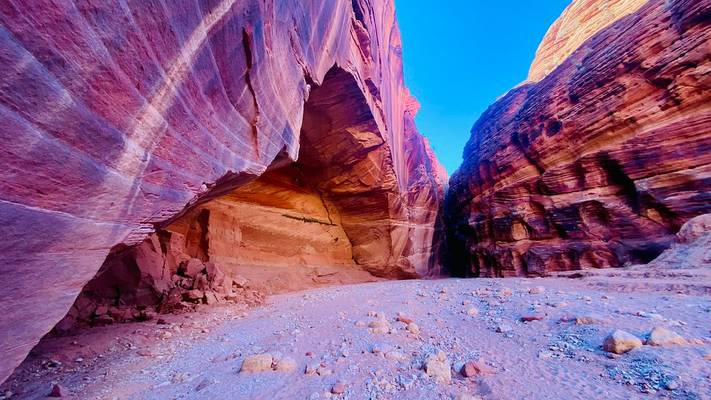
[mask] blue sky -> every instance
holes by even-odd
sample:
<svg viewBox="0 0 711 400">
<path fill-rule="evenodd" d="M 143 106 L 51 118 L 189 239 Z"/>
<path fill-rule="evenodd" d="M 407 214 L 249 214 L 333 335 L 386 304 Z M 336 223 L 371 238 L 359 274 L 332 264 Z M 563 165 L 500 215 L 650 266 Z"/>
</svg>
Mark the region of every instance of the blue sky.
<svg viewBox="0 0 711 400">
<path fill-rule="evenodd" d="M 481 0 L 395 0 L 397 13 L 403 40 L 406 83 L 422 105 L 416 121 L 420 132 L 428 137 L 438 157 L 451 175 L 460 166 L 464 146 L 470 135 L 470 129 L 481 113 L 500 96 L 524 80 L 539 44 L 548 28 L 571 1 L 567 0 L 515 0 L 511 1 Z"/>
</svg>

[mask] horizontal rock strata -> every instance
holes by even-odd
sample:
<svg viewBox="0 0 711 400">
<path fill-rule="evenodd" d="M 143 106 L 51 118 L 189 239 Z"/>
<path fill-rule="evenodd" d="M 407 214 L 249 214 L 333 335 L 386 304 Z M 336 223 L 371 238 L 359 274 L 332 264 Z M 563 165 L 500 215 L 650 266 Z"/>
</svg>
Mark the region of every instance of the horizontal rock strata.
<svg viewBox="0 0 711 400">
<path fill-rule="evenodd" d="M 623 18 L 591 37 L 542 81 L 515 88 L 486 111 L 472 129 L 472 136 L 465 149 L 463 165 L 451 180 L 445 207 L 448 224 L 448 246 L 453 268 L 457 274 L 487 276 L 541 275 L 554 271 L 621 266 L 629 262 L 649 262 L 669 246 L 683 222 L 711 210 L 711 0 L 651 1 L 635 12 Z"/>
<path fill-rule="evenodd" d="M 562 63 L 585 42 L 594 35 L 621 18 L 636 11 L 648 1 L 646 0 L 574 0 L 548 30 L 537 51 L 536 56 L 531 65 L 529 72 L 528 81 L 538 82 Z"/>
</svg>

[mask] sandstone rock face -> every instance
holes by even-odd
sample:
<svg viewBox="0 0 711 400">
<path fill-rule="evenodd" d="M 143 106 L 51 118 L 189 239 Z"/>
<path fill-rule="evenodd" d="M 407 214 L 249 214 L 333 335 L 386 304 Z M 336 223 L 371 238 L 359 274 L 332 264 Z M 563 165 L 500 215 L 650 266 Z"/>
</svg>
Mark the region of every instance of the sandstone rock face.
<svg viewBox="0 0 711 400">
<path fill-rule="evenodd" d="M 528 80 L 535 82 L 540 81 L 562 63 L 585 42 L 594 35 L 621 18 L 638 10 L 648 0 L 574 0 L 565 10 L 549 29 L 538 49 L 534 60 L 530 68 Z"/>
<path fill-rule="evenodd" d="M 445 206 L 450 267 L 456 274 L 482 276 L 541 275 L 554 271 L 622 266 L 628 262 L 649 262 L 672 243 L 676 233 L 687 220 L 711 210 L 711 0 L 683 0 L 671 2 L 653 0 L 590 38 L 541 82 L 517 87 L 488 109 L 475 125 L 465 150 L 463 165 L 452 178 Z"/>
<path fill-rule="evenodd" d="M 244 261 L 256 258 L 255 252 L 262 251 L 272 260 L 285 264 L 290 256 L 302 262 L 351 262 L 385 278 L 424 275 L 432 266 L 429 256 L 438 204 L 445 178 L 426 141 L 416 131 L 413 120 L 417 106 L 403 85 L 399 33 L 392 1 L 295 1 L 264 2 L 253 0 L 139 2 L 41 1 L 0 3 L 0 66 L 0 118 L 3 128 L 0 220 L 4 228 L 0 267 L 4 280 L 0 291 L 1 381 L 43 335 L 64 315 L 85 283 L 95 274 L 111 249 L 143 242 L 156 229 L 175 224 L 197 207 L 253 183 L 233 199 L 210 208 L 209 228 L 257 245 L 250 254 L 219 254 Z M 221 217 L 258 218 L 272 212 L 260 234 L 237 229 Z M 199 225 L 185 239 L 197 259 L 208 260 Z M 296 204 L 281 204 L 284 216 L 277 221 L 273 205 L 294 189 Z M 263 189 L 272 203 L 265 205 L 250 198 L 250 191 Z M 277 177 L 289 173 L 284 167 L 302 171 L 289 182 Z M 328 237 L 339 244 L 321 252 Z M 228 246 L 212 237 L 215 251 Z M 289 219 L 270 240 L 267 233 Z M 199 213 L 196 220 L 184 220 L 185 224 L 204 222 Z M 294 241 L 275 246 L 288 235 Z"/>
</svg>

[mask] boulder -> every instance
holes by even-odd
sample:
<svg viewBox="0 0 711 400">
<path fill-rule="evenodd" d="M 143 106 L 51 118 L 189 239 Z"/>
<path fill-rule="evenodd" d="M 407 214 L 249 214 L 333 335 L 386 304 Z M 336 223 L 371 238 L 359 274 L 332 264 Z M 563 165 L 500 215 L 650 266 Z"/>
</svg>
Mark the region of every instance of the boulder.
<svg viewBox="0 0 711 400">
<path fill-rule="evenodd" d="M 272 355 L 268 353 L 253 355 L 246 357 L 240 369 L 240 373 L 250 373 L 272 371 L 272 367 L 273 359 Z"/>
<path fill-rule="evenodd" d="M 603 350 L 610 353 L 619 354 L 626 353 L 642 346 L 642 341 L 637 337 L 627 332 L 619 330 L 616 330 L 605 338 L 603 345 Z"/>
<path fill-rule="evenodd" d="M 668 347 L 666 346 L 684 345 L 688 344 L 687 340 L 675 332 L 663 327 L 655 327 L 650 333 L 648 338 L 646 341 L 646 345 L 657 346 L 661 346 Z"/>
</svg>

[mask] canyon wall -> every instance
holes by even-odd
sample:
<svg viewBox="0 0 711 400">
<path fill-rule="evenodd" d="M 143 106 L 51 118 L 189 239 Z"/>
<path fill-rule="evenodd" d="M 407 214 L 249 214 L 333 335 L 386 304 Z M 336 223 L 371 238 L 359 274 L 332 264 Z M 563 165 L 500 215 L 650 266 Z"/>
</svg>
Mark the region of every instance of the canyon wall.
<svg viewBox="0 0 711 400">
<path fill-rule="evenodd" d="M 558 19 L 552 24 L 539 46 L 529 71 L 528 81 L 535 82 L 539 81 L 554 70 L 585 42 L 597 33 L 606 28 L 621 18 L 638 10 L 648 0 L 573 0 Z"/>
<path fill-rule="evenodd" d="M 532 68 L 532 80 L 542 80 L 515 88 L 490 107 L 473 127 L 460 169 L 452 177 L 445 205 L 449 267 L 457 275 L 492 276 L 544 275 L 551 271 L 612 267 L 651 261 L 673 242 L 675 232 L 690 218 L 711 211 L 711 0 L 648 1 L 635 11 L 613 22 L 600 20 L 583 26 L 581 39 L 592 29 L 603 28 L 573 50 L 579 38 L 560 40 L 561 32 L 574 32 L 577 21 L 590 21 L 588 16 L 569 15 L 575 10 L 594 10 L 593 4 L 610 4 L 605 1 L 577 1 L 549 33 Z M 621 8 L 613 14 L 623 14 L 636 7 L 634 2 L 619 2 Z"/>
<path fill-rule="evenodd" d="M 283 0 L 128 1 L 38 0 L 29 2 L 0 1 L 0 117 L 2 127 L 0 217 L 5 232 L 0 245 L 0 271 L 4 278 L 0 293 L 0 380 L 4 379 L 43 335 L 61 319 L 109 254 L 122 254 L 133 245 L 149 246 L 135 251 L 150 259 L 161 244 L 152 233 L 159 229 L 179 233 L 181 223 L 190 225 L 196 209 L 208 209 L 212 247 L 200 249 L 200 237 L 185 240 L 197 257 L 238 264 L 260 263 L 346 265 L 386 278 L 422 276 L 437 268 L 430 256 L 438 208 L 446 178 L 424 138 L 417 133 L 413 120 L 418 106 L 403 84 L 400 38 L 392 0 L 313 1 Z M 238 215 L 244 229 L 236 229 L 229 219 Z"/>
</svg>

